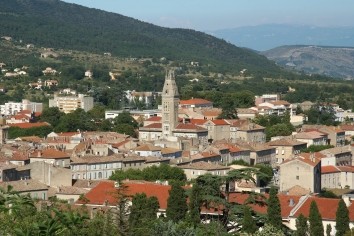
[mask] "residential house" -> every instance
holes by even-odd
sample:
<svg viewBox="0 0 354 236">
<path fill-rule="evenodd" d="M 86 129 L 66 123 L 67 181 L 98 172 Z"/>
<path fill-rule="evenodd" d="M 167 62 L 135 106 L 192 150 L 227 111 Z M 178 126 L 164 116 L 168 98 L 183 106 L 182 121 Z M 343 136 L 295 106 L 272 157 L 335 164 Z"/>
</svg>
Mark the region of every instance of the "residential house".
<svg viewBox="0 0 354 236">
<path fill-rule="evenodd" d="M 216 175 L 221 176 L 226 176 L 228 172 L 230 169 L 230 167 L 212 163 L 201 161 L 202 162 L 197 162 L 179 165 L 177 167 L 182 169 L 184 172 L 187 178 L 187 180 L 191 180 L 196 178 L 201 175 L 208 174 Z"/>
<path fill-rule="evenodd" d="M 31 179 L 36 180 L 51 187 L 66 186 L 71 186 L 72 184 L 72 172 L 70 169 L 61 167 L 62 166 L 56 166 L 50 163 L 43 161 L 36 161 L 24 166 L 28 168 L 29 168 L 30 172 Z"/>
<path fill-rule="evenodd" d="M 214 120 L 208 120 L 204 123 L 202 127 L 206 128 L 208 131 L 208 139 L 211 140 L 215 141 L 219 140 L 228 139 L 230 138 L 230 124 L 224 120 L 222 119 L 216 119 Z"/>
<path fill-rule="evenodd" d="M 327 144 L 332 145 L 335 147 L 340 146 L 344 146 L 345 144 L 345 131 L 339 128 L 334 126 L 316 125 L 303 125 L 302 128 L 303 131 L 316 131 L 321 132 L 325 134 L 327 134 Z"/>
<path fill-rule="evenodd" d="M 49 107 L 58 107 L 61 112 L 68 113 L 72 112 L 79 108 L 80 108 L 86 111 L 86 112 L 92 109 L 94 104 L 93 97 L 87 96 L 83 94 L 79 94 L 78 96 L 58 96 L 58 94 L 54 94 L 54 98 L 53 99 L 49 99 Z"/>
<path fill-rule="evenodd" d="M 328 149 L 322 150 L 321 153 L 325 156 L 321 158 L 321 165 L 324 166 L 349 166 L 353 165 L 353 160 L 352 156 L 351 147 L 349 146 L 339 146 L 341 147 L 336 147 Z"/>
<path fill-rule="evenodd" d="M 140 157 L 141 158 L 135 157 L 126 157 L 121 154 L 116 154 L 109 156 L 94 156 L 72 157 L 71 161 L 72 179 L 82 179 L 97 180 L 108 179 L 112 175 L 115 170 L 122 170 L 132 168 L 144 168 L 145 159 Z"/>
<path fill-rule="evenodd" d="M 295 139 L 301 142 L 303 142 L 307 143 L 307 147 L 311 146 L 312 145 L 318 146 L 319 145 L 327 145 L 328 135 L 324 133 L 316 131 L 311 131 L 307 132 L 302 132 L 295 134 Z"/>
<path fill-rule="evenodd" d="M 354 167 L 352 166 L 337 166 L 330 165 L 326 166 L 322 166 L 321 169 L 321 186 L 322 188 L 331 189 L 344 189 L 342 188 L 354 189 Z"/>
<path fill-rule="evenodd" d="M 276 165 L 276 148 L 265 144 L 252 142 L 248 142 L 236 141 L 235 145 L 240 148 L 242 149 L 246 149 L 250 150 L 250 159 L 251 165 L 262 164 L 268 164 L 273 166 L 274 168 Z"/>
<path fill-rule="evenodd" d="M 7 182 L 0 183 L 0 187 L 6 190 L 8 186 L 12 186 L 14 191 L 18 193 L 23 195 L 27 195 L 29 194 L 31 198 L 35 199 L 48 200 L 48 186 L 35 180 L 29 179 L 25 180 L 22 180 Z"/>
<path fill-rule="evenodd" d="M 191 98 L 193 99 L 185 100 L 180 100 L 179 105 L 180 108 L 213 108 L 213 103 L 210 101 L 204 99 L 196 98 Z"/>
<path fill-rule="evenodd" d="M 267 145 L 271 146 L 276 148 L 276 162 L 278 165 L 300 153 L 301 151 L 302 150 L 307 148 L 307 144 L 303 142 L 300 142 L 295 139 L 289 138 L 283 138 L 281 139 L 280 139 L 268 142 Z"/>
<path fill-rule="evenodd" d="M 161 150 L 163 149 L 161 147 L 145 144 L 140 146 L 139 146 L 134 149 L 134 153 L 138 155 L 139 156 L 145 157 L 149 156 L 160 157 L 162 156 Z"/>
<path fill-rule="evenodd" d="M 250 142 L 265 143 L 266 140 L 265 127 L 259 125 L 252 122 L 248 120 L 238 120 L 231 122 L 230 131 L 230 139 L 234 141 L 239 140 L 247 142 Z"/>
<path fill-rule="evenodd" d="M 37 161 L 41 162 L 45 162 L 54 166 L 60 167 L 67 168 L 70 166 L 70 155 L 65 152 L 53 148 L 49 148 L 47 149 L 37 150 L 31 153 L 29 157 L 30 159 L 30 163 L 37 162 Z"/>
<path fill-rule="evenodd" d="M 279 182 L 280 192 L 286 192 L 295 186 L 300 186 L 305 189 L 312 193 L 319 193 L 321 190 L 321 159 L 317 153 L 302 153 L 294 158 L 284 161 L 280 166 L 279 172 L 280 178 Z"/>
</svg>

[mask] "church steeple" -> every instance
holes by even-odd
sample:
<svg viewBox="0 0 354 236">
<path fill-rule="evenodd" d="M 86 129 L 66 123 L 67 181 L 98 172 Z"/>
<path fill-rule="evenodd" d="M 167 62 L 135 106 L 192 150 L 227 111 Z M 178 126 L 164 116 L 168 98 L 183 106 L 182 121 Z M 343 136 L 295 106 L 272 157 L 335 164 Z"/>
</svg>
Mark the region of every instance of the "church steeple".
<svg viewBox="0 0 354 236">
<path fill-rule="evenodd" d="M 164 138 L 169 137 L 167 136 L 172 136 L 172 131 L 174 130 L 178 123 L 178 113 L 179 95 L 177 86 L 175 80 L 175 75 L 173 70 L 169 70 L 166 74 L 165 81 L 163 88 L 162 95 L 162 133 Z"/>
</svg>

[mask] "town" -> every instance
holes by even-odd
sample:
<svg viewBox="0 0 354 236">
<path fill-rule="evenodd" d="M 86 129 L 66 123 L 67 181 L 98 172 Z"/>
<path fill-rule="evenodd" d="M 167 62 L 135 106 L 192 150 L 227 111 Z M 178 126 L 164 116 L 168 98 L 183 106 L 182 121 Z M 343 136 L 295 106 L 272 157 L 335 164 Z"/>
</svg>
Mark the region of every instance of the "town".
<svg viewBox="0 0 354 236">
<path fill-rule="evenodd" d="M 328 191 L 335 196 L 341 196 L 351 214 L 354 210 L 351 203 L 354 186 L 353 145 L 351 145 L 354 135 L 353 112 L 341 109 L 337 104 L 324 104 L 320 106 L 333 109 L 336 121 L 341 125 L 333 126 L 304 124 L 307 118 L 303 113 L 297 114 L 296 110 L 307 111 L 316 104 L 309 102 L 293 104 L 280 99 L 279 94 L 265 94 L 255 97 L 255 106 L 237 110 L 233 111 L 238 118 L 220 118 L 223 114 L 222 109 L 213 107 L 213 102 L 198 98 L 180 100 L 173 69 L 166 72 L 163 90 L 159 93 L 126 91 L 127 98 L 149 103 L 153 96 L 161 96 L 161 103 L 157 110 L 105 110 L 105 119 L 109 121 L 120 117 L 140 124 L 136 131 L 137 136 L 124 133 L 80 130 L 76 132 L 52 132 L 43 137 L 30 135 L 8 138 L 8 130 L 12 127 L 26 129 L 49 126 L 47 122 L 37 121 L 43 110 L 43 104 L 24 100 L 20 103 L 8 102 L 1 106 L 1 181 L 0 186 L 5 189 L 12 185 L 12 190 L 22 194 L 29 194 L 32 198 L 47 202 L 53 199 L 65 201 L 74 206 L 86 205 L 91 213 L 117 207 L 119 199 L 111 193 L 125 186 L 128 196 L 144 194 L 148 197 L 156 197 L 158 201 L 157 216 L 162 217 L 168 216 L 168 200 L 171 188 L 169 181 L 178 180 L 183 181 L 185 188 L 192 188 L 202 176 L 228 177 L 232 173 L 241 173 L 252 168 L 255 172 L 251 175 L 251 179 L 239 177 L 219 186 L 221 192 L 228 193 L 227 202 L 233 204 L 245 204 L 248 195 L 255 193 L 268 196 L 270 185 L 280 190 L 278 194 L 282 224 L 291 230 L 297 230 L 296 220 L 301 213 L 308 218 L 311 202 L 316 202 L 324 226 L 330 225 L 334 232 L 336 221 L 336 207 L 340 201 L 339 197 L 325 198 L 322 191 Z M 49 109 L 55 108 L 64 113 L 71 113 L 78 109 L 89 111 L 95 106 L 93 98 L 68 89 L 66 93 L 55 95 L 53 100 L 49 100 Z M 278 135 L 270 137 L 264 126 L 259 124 L 260 118 L 272 117 L 285 118 L 295 129 L 288 135 Z M 179 169 L 183 177 L 177 180 L 165 173 L 151 178 L 139 176 L 142 170 L 161 168 L 160 171 L 173 171 L 166 167 Z M 222 218 L 225 212 L 215 206 L 201 209 L 199 218 L 206 222 L 213 218 Z M 254 203 L 248 205 L 257 213 L 267 213 L 267 206 Z M 228 224 L 233 231 L 240 227 L 238 223 L 230 220 Z M 354 222 L 354 218 L 350 218 L 351 226 Z"/>
</svg>

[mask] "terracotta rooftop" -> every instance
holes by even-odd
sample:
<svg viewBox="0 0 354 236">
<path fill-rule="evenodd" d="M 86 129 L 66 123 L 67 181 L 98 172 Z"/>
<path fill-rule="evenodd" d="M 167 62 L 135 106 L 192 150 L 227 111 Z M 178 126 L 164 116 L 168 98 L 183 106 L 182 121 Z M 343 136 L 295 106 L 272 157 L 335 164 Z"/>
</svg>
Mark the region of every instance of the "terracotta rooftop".
<svg viewBox="0 0 354 236">
<path fill-rule="evenodd" d="M 311 131 L 309 132 L 301 132 L 295 135 L 295 138 L 300 139 L 319 139 L 325 137 L 323 136 L 328 136 L 323 133 L 316 131 Z"/>
<path fill-rule="evenodd" d="M 290 103 L 284 100 L 279 100 L 275 101 L 270 101 L 268 102 L 274 105 L 283 105 L 287 106 L 292 105 Z"/>
<path fill-rule="evenodd" d="M 134 149 L 134 151 L 161 151 L 162 149 L 162 147 L 151 145 L 146 144 L 139 146 Z"/>
<path fill-rule="evenodd" d="M 61 159 L 70 158 L 70 155 L 65 152 L 56 149 L 50 148 L 49 149 L 37 150 L 30 154 L 30 158 L 37 158 L 54 159 Z"/>
<path fill-rule="evenodd" d="M 0 187 L 4 189 L 7 189 L 7 186 L 11 185 L 12 186 L 14 191 L 19 192 L 26 192 L 44 190 L 48 190 L 48 186 L 38 181 L 31 179 L 27 179 L 29 180 L 22 180 L 16 181 L 4 182 L 0 183 Z"/>
<path fill-rule="evenodd" d="M 155 183 L 142 181 L 127 181 L 123 183 L 124 189 L 120 188 L 122 194 L 131 197 L 139 193 L 145 193 L 149 197 L 156 196 L 159 202 L 160 209 L 167 209 L 167 201 L 171 187 L 168 185 L 163 185 Z M 116 184 L 112 181 L 102 181 L 95 187 L 88 192 L 84 197 L 90 201 L 86 204 L 97 205 L 102 205 L 106 204 L 112 206 L 117 205 L 119 198 L 119 190 L 113 185 Z M 85 203 L 79 200 L 76 202 L 79 204 Z"/>
<path fill-rule="evenodd" d="M 7 124 L 11 127 L 17 127 L 25 129 L 29 128 L 38 127 L 46 126 L 50 126 L 50 124 L 46 122 L 38 122 L 36 123 L 21 123 L 11 124 Z"/>
<path fill-rule="evenodd" d="M 226 120 L 220 119 L 215 119 L 210 121 L 215 125 L 228 125 L 230 124 L 225 121 Z"/>
<path fill-rule="evenodd" d="M 82 188 L 71 186 L 61 186 L 57 189 L 56 194 L 71 195 L 78 195 L 85 194 L 90 190 L 84 189 L 86 188 Z"/>
<path fill-rule="evenodd" d="M 162 123 L 153 123 L 146 126 L 142 127 L 139 128 L 139 130 L 153 129 L 157 129 L 161 130 L 162 128 Z"/>
<path fill-rule="evenodd" d="M 348 146 L 336 147 L 331 148 L 327 149 L 321 151 L 322 154 L 327 155 L 335 155 L 343 153 L 350 153 L 351 151 L 351 149 L 349 145 Z"/>
<path fill-rule="evenodd" d="M 317 152 L 315 153 L 301 153 L 297 156 L 294 158 L 288 159 L 284 161 L 281 165 L 283 165 L 290 162 L 295 161 L 300 161 L 310 165 L 314 167 L 318 164 L 319 164 L 321 160 L 324 156 L 323 154 Z"/>
<path fill-rule="evenodd" d="M 206 129 L 201 127 L 190 123 L 185 124 L 181 123 L 180 124 L 179 123 L 173 132 L 204 132 L 208 130 Z"/>
<path fill-rule="evenodd" d="M 283 139 L 280 139 L 268 142 L 267 144 L 271 146 L 291 146 L 306 145 L 306 143 L 298 141 L 295 139 L 281 138 Z"/>
<path fill-rule="evenodd" d="M 157 116 L 153 116 L 145 120 L 146 121 L 161 122 L 162 118 L 162 117 Z"/>
<path fill-rule="evenodd" d="M 165 147 L 167 148 L 162 148 L 161 151 L 162 154 L 170 154 L 178 152 L 181 152 L 181 150 L 173 148 Z"/>
<path fill-rule="evenodd" d="M 211 105 L 214 104 L 210 101 L 204 99 L 196 98 L 191 98 L 193 99 L 185 100 L 180 100 L 180 105 Z"/>
</svg>

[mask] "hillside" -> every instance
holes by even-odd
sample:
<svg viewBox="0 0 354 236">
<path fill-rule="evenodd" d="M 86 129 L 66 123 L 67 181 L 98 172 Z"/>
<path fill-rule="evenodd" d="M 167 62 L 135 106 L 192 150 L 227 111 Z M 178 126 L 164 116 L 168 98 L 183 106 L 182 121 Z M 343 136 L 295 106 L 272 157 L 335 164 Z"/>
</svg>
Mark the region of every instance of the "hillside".
<svg viewBox="0 0 354 236">
<path fill-rule="evenodd" d="M 118 57 L 152 57 L 156 58 L 165 57 L 173 60 L 198 61 L 210 65 L 211 70 L 216 69 L 222 71 L 239 71 L 244 68 L 256 73 L 267 73 L 277 74 L 280 70 L 274 63 L 269 61 L 264 57 L 249 50 L 243 49 L 204 33 L 185 29 L 173 29 L 160 27 L 117 14 L 84 7 L 55 0 L 0 0 L 0 36 L 12 36 L 14 39 L 47 47 L 87 51 L 96 53 L 109 52 Z"/>
<path fill-rule="evenodd" d="M 327 45 L 339 47 L 354 47 L 354 27 L 319 27 L 300 25 L 266 24 L 268 25 L 248 26 L 230 29 L 226 29 L 209 32 L 211 34 L 241 47 L 251 48 L 255 50 L 262 51 L 269 50 L 273 48 L 285 45 L 312 45 L 327 46 Z"/>
<path fill-rule="evenodd" d="M 283 66 L 310 74 L 318 74 L 341 78 L 354 79 L 354 48 L 336 47 L 305 46 L 281 46 L 261 53 L 269 58 L 267 59 L 273 60 L 278 64 Z"/>
</svg>

